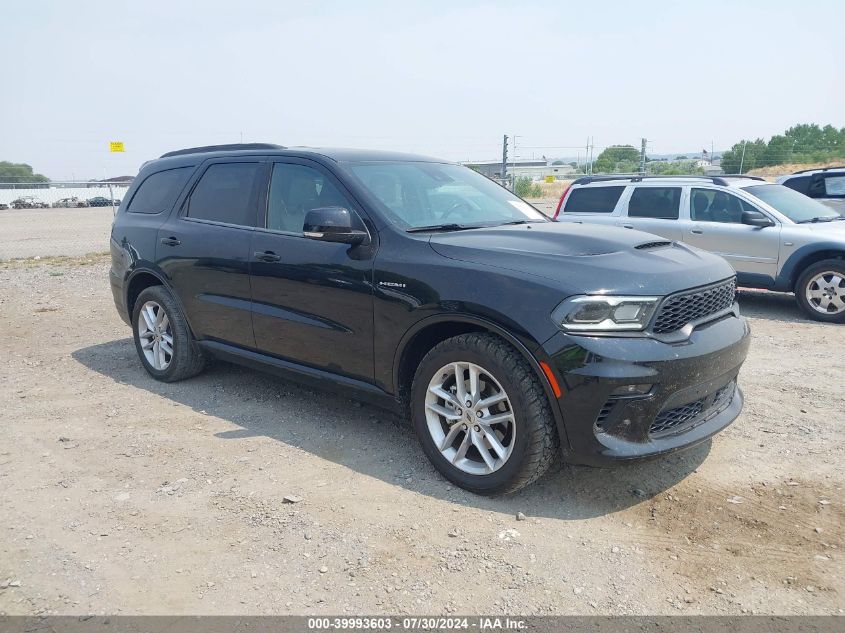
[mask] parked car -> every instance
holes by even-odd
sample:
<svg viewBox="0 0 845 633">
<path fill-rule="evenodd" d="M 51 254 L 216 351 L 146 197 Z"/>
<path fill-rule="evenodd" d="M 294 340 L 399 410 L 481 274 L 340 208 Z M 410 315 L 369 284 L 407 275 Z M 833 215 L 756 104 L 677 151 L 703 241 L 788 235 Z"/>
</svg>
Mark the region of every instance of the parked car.
<svg viewBox="0 0 845 633">
<path fill-rule="evenodd" d="M 99 196 L 88 199 L 88 206 L 94 207 L 119 206 L 121 202 L 118 198 L 113 200 L 102 196 Z"/>
<path fill-rule="evenodd" d="M 844 218 L 831 209 L 787 187 L 750 177 L 640 176 L 597 176 L 577 179 L 561 198 L 554 218 L 560 221 L 602 224 L 646 231 L 670 240 L 710 251 L 727 259 L 737 272 L 737 282 L 740 286 L 794 293 L 799 306 L 812 320 L 845 323 L 845 225 Z"/>
<path fill-rule="evenodd" d="M 9 204 L 5 203 L 0 203 L 0 210 L 7 210 L 10 208 Z"/>
<path fill-rule="evenodd" d="M 198 374 L 209 356 L 256 367 L 365 399 L 410 416 L 425 454 L 446 478 L 482 495 L 513 491 L 537 479 L 561 452 L 570 462 L 598 464 L 662 454 L 692 445 L 717 433 L 737 417 L 744 401 L 736 380 L 749 346 L 749 328 L 734 302 L 735 273 L 722 258 L 636 231 L 552 222 L 517 196 L 466 167 L 418 156 L 358 150 L 286 149 L 276 145 L 254 144 L 189 149 L 170 153 L 143 165 L 112 225 L 110 281 L 118 313 L 131 327 L 140 363 L 153 378 L 168 383 Z"/>
<path fill-rule="evenodd" d="M 841 215 L 845 216 L 845 166 L 798 171 L 791 175 L 779 178 L 777 182 L 817 200 L 837 211 Z"/>
<path fill-rule="evenodd" d="M 40 200 L 33 196 L 24 196 L 14 200 L 11 204 L 14 209 L 24 209 L 45 208 L 49 208 L 49 204 Z"/>
<path fill-rule="evenodd" d="M 71 208 L 88 207 L 89 205 L 88 201 L 81 199 L 77 197 L 71 197 L 69 198 L 64 198 L 54 202 L 52 206 L 55 208 Z"/>
</svg>

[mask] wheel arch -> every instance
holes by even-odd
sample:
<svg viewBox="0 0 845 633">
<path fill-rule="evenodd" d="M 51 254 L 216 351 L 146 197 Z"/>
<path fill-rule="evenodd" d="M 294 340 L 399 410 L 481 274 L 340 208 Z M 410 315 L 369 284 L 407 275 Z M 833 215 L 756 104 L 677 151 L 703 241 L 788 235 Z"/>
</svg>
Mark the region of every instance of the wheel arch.
<svg viewBox="0 0 845 633">
<path fill-rule="evenodd" d="M 537 377 L 544 390 L 557 426 L 561 443 L 568 446 L 568 441 L 560 409 L 548 378 L 541 367 L 536 352 L 542 352 L 540 344 L 535 342 L 530 349 L 524 341 L 505 328 L 491 321 L 471 315 L 448 314 L 427 317 L 410 328 L 401 339 L 394 358 L 393 379 L 394 390 L 404 410 L 408 410 L 410 398 L 410 388 L 416 368 L 424 356 L 437 344 L 449 338 L 471 332 L 485 332 L 497 335 L 514 347 L 528 363 Z"/>
<path fill-rule="evenodd" d="M 820 261 L 828 259 L 840 259 L 845 260 L 845 244 L 835 242 L 816 244 L 803 247 L 794 252 L 786 261 L 777 280 L 775 290 L 790 292 L 794 292 L 797 281 L 806 268 Z"/>
<path fill-rule="evenodd" d="M 125 300 L 128 314 L 131 323 L 135 303 L 139 295 L 146 289 L 150 287 L 160 285 L 167 289 L 173 297 L 182 313 L 193 337 L 193 329 L 191 325 L 189 316 L 186 312 L 180 299 L 162 274 L 147 268 L 136 268 L 127 279 L 126 284 Z"/>
<path fill-rule="evenodd" d="M 127 279 L 126 288 L 126 297 L 125 297 L 128 314 L 131 316 L 134 310 L 134 306 L 137 299 L 141 292 L 147 288 L 158 285 L 164 286 L 169 288 L 167 283 L 157 274 L 148 269 L 138 269 Z"/>
</svg>

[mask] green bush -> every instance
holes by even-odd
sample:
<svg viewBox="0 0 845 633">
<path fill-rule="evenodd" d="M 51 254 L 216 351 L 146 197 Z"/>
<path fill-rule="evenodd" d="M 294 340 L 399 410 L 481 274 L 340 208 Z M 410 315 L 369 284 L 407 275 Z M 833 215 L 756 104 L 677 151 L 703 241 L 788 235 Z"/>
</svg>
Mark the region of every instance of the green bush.
<svg viewBox="0 0 845 633">
<path fill-rule="evenodd" d="M 527 176 L 516 178 L 515 189 L 516 195 L 523 198 L 538 198 L 543 196 L 543 190 L 539 183 L 534 183 L 532 179 Z"/>
</svg>

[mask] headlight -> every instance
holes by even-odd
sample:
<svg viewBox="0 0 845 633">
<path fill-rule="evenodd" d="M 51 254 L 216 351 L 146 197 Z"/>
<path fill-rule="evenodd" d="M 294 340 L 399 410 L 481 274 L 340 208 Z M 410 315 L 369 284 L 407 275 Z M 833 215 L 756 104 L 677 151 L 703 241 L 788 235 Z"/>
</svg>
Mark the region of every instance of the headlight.
<svg viewBox="0 0 845 633">
<path fill-rule="evenodd" d="M 583 295 L 572 297 L 562 302 L 552 313 L 552 318 L 557 326 L 569 331 L 636 331 L 644 329 L 654 314 L 661 297 Z"/>
</svg>

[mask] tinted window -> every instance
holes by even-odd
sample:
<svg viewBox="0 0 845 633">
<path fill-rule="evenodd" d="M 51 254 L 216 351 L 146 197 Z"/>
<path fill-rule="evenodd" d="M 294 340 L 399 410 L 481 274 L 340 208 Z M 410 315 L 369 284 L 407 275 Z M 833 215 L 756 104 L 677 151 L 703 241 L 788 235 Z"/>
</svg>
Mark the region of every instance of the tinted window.
<svg viewBox="0 0 845 633">
<path fill-rule="evenodd" d="M 625 188 L 624 186 L 610 186 L 608 187 L 588 187 L 575 189 L 569 194 L 564 209 L 564 213 L 611 213 L 614 209 L 621 195 Z"/>
<path fill-rule="evenodd" d="M 147 177 L 141 184 L 132 198 L 128 211 L 134 213 L 154 214 L 170 209 L 181 191 L 194 168 L 189 166 L 155 173 Z"/>
<path fill-rule="evenodd" d="M 333 183 L 318 170 L 303 165 L 278 163 L 274 165 L 271 180 L 266 220 L 266 228 L 274 230 L 301 233 L 306 214 L 313 209 L 324 207 L 342 207 L 354 212 L 353 207 L 347 197 L 340 193 Z"/>
<path fill-rule="evenodd" d="M 758 211 L 754 206 L 732 194 L 720 190 L 693 188 L 691 192 L 691 220 L 700 221 L 742 224 L 741 218 L 744 211 Z"/>
<path fill-rule="evenodd" d="M 809 195 L 809 189 L 811 178 L 810 176 L 803 176 L 801 177 L 791 178 L 782 183 L 783 185 L 794 190 L 806 195 Z"/>
<path fill-rule="evenodd" d="M 257 163 L 212 164 L 205 172 L 191 194 L 187 213 L 188 217 L 245 226 L 254 226 L 256 217 L 255 182 L 261 166 Z"/>
<path fill-rule="evenodd" d="M 628 206 L 628 216 L 667 219 L 678 219 L 681 194 L 681 187 L 637 187 L 630 198 Z"/>
</svg>

